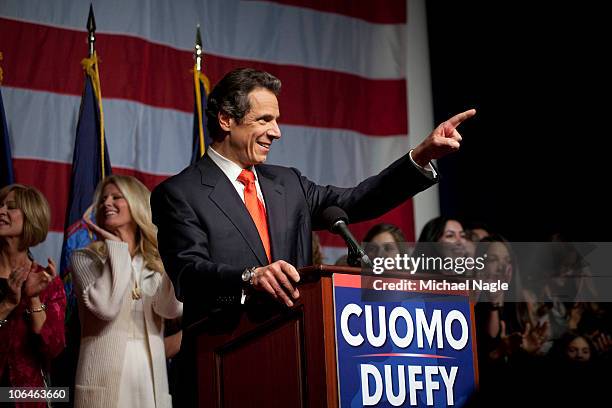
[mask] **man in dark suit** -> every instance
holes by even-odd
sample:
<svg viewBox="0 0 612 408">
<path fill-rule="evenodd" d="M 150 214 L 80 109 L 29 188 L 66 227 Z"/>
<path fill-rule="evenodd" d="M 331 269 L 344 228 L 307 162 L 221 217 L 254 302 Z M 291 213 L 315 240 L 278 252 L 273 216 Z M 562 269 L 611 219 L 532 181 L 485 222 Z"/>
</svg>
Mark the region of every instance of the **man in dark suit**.
<svg viewBox="0 0 612 408">
<path fill-rule="evenodd" d="M 154 221 L 158 228 L 159 249 L 166 269 L 173 281 L 178 298 L 184 302 L 184 324 L 188 325 L 214 309 L 240 304 L 248 290 L 262 291 L 290 307 L 300 295 L 294 284 L 300 280 L 296 268 L 311 264 L 311 231 L 322 228 L 321 212 L 329 206 L 338 206 L 344 209 L 352 222 L 370 219 L 383 214 L 436 182 L 438 178 L 429 162 L 458 149 L 461 138 L 455 127 L 476 113 L 472 110 L 459 114 L 440 125 L 421 144 L 378 174 L 365 180 L 353 188 L 319 186 L 300 174 L 296 169 L 263 164 L 274 141 L 282 137 L 277 121 L 280 115 L 277 97 L 280 91 L 280 80 L 267 73 L 252 69 L 238 69 L 227 74 L 215 87 L 209 97 L 206 110 L 209 132 L 214 141 L 202 159 L 159 185 L 154 191 L 151 199 Z"/>
</svg>

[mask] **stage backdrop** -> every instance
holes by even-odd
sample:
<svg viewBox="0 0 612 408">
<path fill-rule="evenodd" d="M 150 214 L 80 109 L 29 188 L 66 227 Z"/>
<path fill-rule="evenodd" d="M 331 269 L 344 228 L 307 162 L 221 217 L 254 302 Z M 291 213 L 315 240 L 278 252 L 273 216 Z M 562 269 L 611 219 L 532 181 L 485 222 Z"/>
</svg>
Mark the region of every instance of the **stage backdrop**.
<svg viewBox="0 0 612 408">
<path fill-rule="evenodd" d="M 154 0 L 93 0 L 97 31 L 96 47 L 99 59 L 106 137 L 114 173 L 135 175 L 151 188 L 187 165 L 191 156 L 193 109 L 193 53 L 196 25 L 200 23 L 205 52 L 204 71 L 213 84 L 226 72 L 240 66 L 251 66 L 269 71 L 283 80 L 283 88 L 280 100 L 282 138 L 272 146 L 269 163 L 298 167 L 307 176 L 318 183 L 350 186 L 382 169 L 429 133 L 433 125 L 424 1 L 388 0 L 375 1 L 305 0 L 249 1 L 222 0 L 178 1 Z M 69 0 L 3 0 L 0 4 L 0 48 L 4 78 L 2 86 L 17 181 L 38 187 L 49 199 L 53 213 L 51 234 L 34 252 L 37 259 L 59 258 L 79 105 L 85 77 L 80 62 L 87 54 L 86 29 L 89 1 Z M 437 193 L 434 189 L 386 215 L 383 219 L 401 226 L 410 239 L 419 227 L 438 212 Z M 326 261 L 333 263 L 342 252 L 340 240 L 323 233 Z M 371 223 L 354 226 L 356 238 L 361 238 Z"/>
</svg>

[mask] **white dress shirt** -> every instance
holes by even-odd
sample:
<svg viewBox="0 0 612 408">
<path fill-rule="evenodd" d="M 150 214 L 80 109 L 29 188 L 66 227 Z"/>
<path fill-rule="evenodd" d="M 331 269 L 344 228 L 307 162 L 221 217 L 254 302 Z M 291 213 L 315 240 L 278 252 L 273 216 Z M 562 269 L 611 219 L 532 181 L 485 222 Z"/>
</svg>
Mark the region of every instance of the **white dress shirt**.
<svg viewBox="0 0 612 408">
<path fill-rule="evenodd" d="M 208 147 L 208 152 L 211 159 L 222 171 L 228 178 L 236 190 L 243 202 L 244 202 L 244 195 L 245 185 L 237 179 L 243 170 L 238 164 L 237 164 L 218 153 L 212 147 Z M 255 183 L 258 197 L 265 207 L 265 203 L 258 179 L 257 173 L 254 166 L 247 168 L 255 174 Z"/>
</svg>

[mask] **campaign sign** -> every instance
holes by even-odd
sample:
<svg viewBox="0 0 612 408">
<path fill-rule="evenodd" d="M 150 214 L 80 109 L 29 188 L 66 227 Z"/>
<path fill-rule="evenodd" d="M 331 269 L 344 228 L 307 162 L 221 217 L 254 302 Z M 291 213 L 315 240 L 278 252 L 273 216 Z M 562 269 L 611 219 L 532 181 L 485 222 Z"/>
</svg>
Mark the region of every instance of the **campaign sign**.
<svg viewBox="0 0 612 408">
<path fill-rule="evenodd" d="M 426 292 L 376 291 L 375 297 L 363 296 L 360 276 L 334 274 L 335 321 L 340 407 L 391 407 L 404 406 L 432 407 L 465 406 L 475 390 L 477 383 L 477 369 L 475 355 L 475 339 L 473 329 L 473 313 L 467 296 Z"/>
</svg>

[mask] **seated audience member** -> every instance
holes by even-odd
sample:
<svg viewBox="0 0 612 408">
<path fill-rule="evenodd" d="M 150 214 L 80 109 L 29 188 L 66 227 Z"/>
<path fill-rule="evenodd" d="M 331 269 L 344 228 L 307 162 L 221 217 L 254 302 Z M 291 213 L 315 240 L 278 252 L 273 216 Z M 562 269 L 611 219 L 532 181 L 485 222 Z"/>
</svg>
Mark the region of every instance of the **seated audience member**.
<svg viewBox="0 0 612 408">
<path fill-rule="evenodd" d="M 482 222 L 478 221 L 469 221 L 464 223 L 466 237 L 473 242 L 477 242 L 490 235 L 491 235 L 491 230 L 488 225 Z"/>
<path fill-rule="evenodd" d="M 486 237 L 490 235 L 490 229 L 483 223 L 476 221 L 472 221 L 464 223 L 465 230 L 466 244 L 467 253 L 471 256 L 474 256 L 476 244 L 481 240 Z"/>
<path fill-rule="evenodd" d="M 363 240 L 364 249 L 370 259 L 377 257 L 394 257 L 405 252 L 404 244 L 406 243 L 406 239 L 400 228 L 394 225 L 385 223 L 379 223 L 370 228 Z"/>
<path fill-rule="evenodd" d="M 39 265 L 29 256 L 29 248 L 45 240 L 50 222 L 50 211 L 48 203 L 41 193 L 33 187 L 17 184 L 13 184 L 0 189 L 0 276 L 4 285 L 0 299 L 0 387 L 45 387 L 45 380 L 42 373 L 46 372 L 52 359 L 59 354 L 65 345 L 64 320 L 66 301 L 63 285 L 57 274 L 54 262 L 50 258 L 46 269 Z M 46 403 L 39 402 L 15 403 L 15 407 L 47 407 Z"/>
<path fill-rule="evenodd" d="M 532 267 L 529 275 L 530 283 L 530 290 L 526 294 L 533 312 L 547 319 L 550 325 L 550 340 L 548 347 L 552 347 L 552 342 L 560 338 L 569 331 L 577 330 L 582 319 L 591 317 L 597 304 L 593 302 L 584 302 L 584 300 L 591 300 L 597 297 L 590 267 L 580 252 L 588 252 L 587 243 L 570 243 L 558 234 L 554 234 L 551 244 L 542 247 L 539 252 L 540 257 L 531 262 Z M 578 250 L 578 245 L 586 247 Z"/>
<path fill-rule="evenodd" d="M 88 408 L 112 406 L 123 407 L 171 407 L 172 403 L 168 390 L 164 341 L 164 319 L 173 319 L 182 315 L 182 304 L 176 299 L 173 286 L 164 269 L 157 247 L 156 228 L 152 222 L 149 200 L 150 193 L 144 185 L 133 177 L 114 175 L 102 180 L 96 190 L 92 207 L 95 212 L 96 224 L 92 223 L 87 213 L 84 219 L 89 227 L 101 240 L 84 249 L 75 251 L 72 256 L 74 279 L 82 328 L 81 343 L 75 390 L 75 406 Z"/>
<path fill-rule="evenodd" d="M 568 332 L 559 340 L 561 353 L 564 360 L 568 362 L 581 364 L 590 362 L 594 356 L 595 351 L 593 346 L 588 338 L 576 333 Z"/>
<path fill-rule="evenodd" d="M 478 294 L 478 302 L 475 307 L 476 330 L 479 373 L 481 389 L 480 404 L 475 406 L 490 406 L 498 397 L 499 393 L 510 387 L 524 387 L 533 385 L 540 372 L 539 367 L 544 358 L 538 354 L 549 336 L 548 321 L 530 321 L 528 310 L 530 306 L 526 303 L 521 303 L 523 290 L 516 259 L 509 242 L 499 235 L 492 235 L 481 239 L 476 248 L 475 257 L 485 258 L 484 268 L 476 270 L 474 278 L 485 281 L 495 281 L 500 280 L 509 284 L 509 290 L 496 292 L 484 291 Z"/>
<path fill-rule="evenodd" d="M 509 284 L 509 294 L 501 290 L 496 292 L 484 291 L 477 294 L 476 317 L 478 328 L 478 349 L 482 362 L 486 363 L 504 359 L 521 345 L 523 328 L 521 311 L 516 302 L 516 296 L 521 290 L 516 261 L 509 243 L 502 236 L 492 235 L 481 240 L 476 248 L 475 257 L 484 259 L 484 268 L 478 271 L 473 278 L 485 281 L 494 281 L 499 280 Z"/>
<path fill-rule="evenodd" d="M 453 269 L 442 268 L 443 260 L 448 259 L 464 258 L 469 256 L 466 245 L 466 239 L 462 224 L 457 220 L 441 216 L 431 220 L 424 226 L 418 239 L 417 244 L 413 252 L 413 256 L 422 256 L 428 260 L 427 264 L 421 268 L 420 272 L 433 274 L 458 275 Z"/>
<path fill-rule="evenodd" d="M 568 331 L 557 340 L 548 358 L 548 365 L 542 374 L 549 377 L 542 379 L 551 385 L 548 389 L 561 403 L 556 406 L 605 406 L 601 404 L 608 399 L 610 361 L 597 353 L 596 348 L 589 338 L 580 332 Z"/>
</svg>

